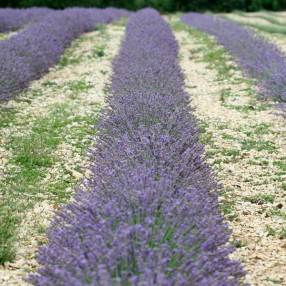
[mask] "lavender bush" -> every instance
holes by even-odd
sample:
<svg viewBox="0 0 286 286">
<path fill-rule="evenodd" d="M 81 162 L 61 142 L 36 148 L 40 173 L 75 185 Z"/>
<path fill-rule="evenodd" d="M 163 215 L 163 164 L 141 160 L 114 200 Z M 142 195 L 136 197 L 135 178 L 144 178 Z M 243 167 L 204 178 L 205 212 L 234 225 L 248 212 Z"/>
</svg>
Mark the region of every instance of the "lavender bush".
<svg viewBox="0 0 286 286">
<path fill-rule="evenodd" d="M 199 142 L 197 125 L 189 106 L 189 95 L 183 91 L 183 76 L 177 61 L 178 47 L 169 27 L 155 10 L 146 9 L 131 16 L 127 28 L 126 36 L 119 55 L 113 63 L 114 72 L 106 109 L 102 113 L 101 126 L 91 158 L 94 163 L 91 170 L 93 177 L 85 182 L 85 188 L 78 191 L 73 202 L 65 207 L 57 216 L 48 233 L 49 244 L 40 249 L 38 262 L 42 265 L 37 274 L 31 275 L 29 281 L 36 285 L 99 285 L 103 286 L 118 285 L 162 286 L 174 285 L 199 286 L 239 285 L 243 272 L 240 265 L 227 257 L 232 250 L 226 244 L 228 240 L 228 231 L 219 212 L 216 191 L 217 185 L 209 168 L 203 160 L 203 147 Z"/>
<path fill-rule="evenodd" d="M 191 26 L 215 36 L 218 42 L 226 48 L 245 72 L 247 75 L 257 79 L 261 92 L 261 94 L 267 97 L 273 97 L 278 100 L 282 101 L 286 101 L 286 60 L 282 53 L 278 50 L 276 46 L 270 43 L 250 30 L 240 25 L 228 20 L 215 16 L 199 14 L 200 13 L 189 13 L 181 17 L 182 21 Z"/>
<path fill-rule="evenodd" d="M 40 20 L 45 16 L 53 12 L 53 10 L 46 8 L 35 8 L 23 9 L 19 9 L 3 8 L 5 9 L 0 9 L 0 33 L 1 33 L 18 30 L 18 29 L 22 28 L 27 25 L 27 24 L 36 22 Z"/>
<path fill-rule="evenodd" d="M 77 37 L 82 33 L 93 30 L 97 24 L 107 23 L 117 19 L 121 16 L 129 15 L 123 10 L 110 9 L 112 8 L 102 10 L 96 9 L 72 8 L 61 11 L 55 11 L 43 18 L 43 20 L 30 26 L 25 30 L 5 41 L 0 42 L 0 101 L 9 99 L 28 86 L 29 82 L 42 76 L 52 66 L 58 61 L 65 48 Z"/>
</svg>

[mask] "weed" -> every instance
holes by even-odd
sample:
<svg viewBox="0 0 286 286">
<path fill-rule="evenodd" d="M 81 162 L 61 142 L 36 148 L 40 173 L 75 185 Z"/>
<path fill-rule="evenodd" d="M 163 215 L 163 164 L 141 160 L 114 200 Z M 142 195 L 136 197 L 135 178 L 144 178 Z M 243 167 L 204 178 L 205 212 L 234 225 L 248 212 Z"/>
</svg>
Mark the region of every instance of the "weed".
<svg viewBox="0 0 286 286">
<path fill-rule="evenodd" d="M 245 197 L 244 200 L 253 204 L 257 204 L 260 205 L 268 203 L 271 203 L 271 205 L 274 201 L 274 196 L 272 195 L 257 195 L 253 196 Z"/>
<path fill-rule="evenodd" d="M 279 161 L 274 161 L 274 162 L 273 164 L 283 172 L 286 172 L 286 160 L 284 159 Z"/>
<path fill-rule="evenodd" d="M 266 226 L 267 236 L 275 236 L 276 234 L 276 230 L 270 226 L 268 225 Z"/>
<path fill-rule="evenodd" d="M 277 148 L 273 142 L 271 141 L 258 140 L 250 139 L 246 139 L 241 142 L 242 150 L 253 150 L 262 151 L 264 150 L 270 153 L 272 153 L 277 150 Z"/>
<path fill-rule="evenodd" d="M 70 81 L 67 85 L 68 89 L 72 91 L 73 93 L 78 94 L 86 92 L 91 88 L 94 87 L 91 84 L 83 80 L 73 80 L 75 81 Z"/>
<path fill-rule="evenodd" d="M 92 57 L 99 58 L 105 56 L 105 52 L 104 51 L 105 47 L 103 46 L 99 46 L 97 47 L 94 49 L 93 49 L 92 53 Z"/>
<path fill-rule="evenodd" d="M 279 234 L 279 238 L 282 239 L 286 239 L 286 228 L 285 227 L 283 228 L 282 229 Z"/>
<path fill-rule="evenodd" d="M 13 122 L 16 118 L 17 111 L 15 109 L 7 107 L 0 107 L 0 128 L 4 128 L 8 126 L 13 123 Z"/>
<path fill-rule="evenodd" d="M 74 184 L 76 180 L 65 168 L 64 164 L 58 164 L 58 159 L 54 153 L 58 146 L 68 136 L 74 140 L 77 148 L 84 154 L 89 142 L 82 140 L 94 132 L 93 127 L 97 120 L 97 116 L 77 116 L 73 115 L 73 106 L 65 104 L 57 104 L 51 108 L 51 111 L 45 116 L 37 120 L 33 125 L 30 133 L 20 136 L 12 135 L 10 145 L 13 156 L 10 162 L 15 166 L 13 170 L 8 169 L 7 171 L 10 175 L 7 176 L 1 186 L 1 193 L 3 200 L 0 210 L 0 263 L 13 260 L 15 256 L 14 244 L 17 234 L 17 229 L 22 220 L 23 215 L 38 202 L 42 200 L 44 195 L 49 197 L 52 202 L 63 203 L 70 197 L 71 192 L 66 191 Z M 61 179 L 55 179 L 51 180 L 43 187 L 40 182 L 47 176 L 49 169 L 54 167 L 57 163 L 57 173 L 61 175 Z M 99 110 L 99 106 L 95 105 L 94 109 L 95 113 Z M 71 128 L 66 127 L 75 122 L 79 124 L 73 124 Z"/>
</svg>

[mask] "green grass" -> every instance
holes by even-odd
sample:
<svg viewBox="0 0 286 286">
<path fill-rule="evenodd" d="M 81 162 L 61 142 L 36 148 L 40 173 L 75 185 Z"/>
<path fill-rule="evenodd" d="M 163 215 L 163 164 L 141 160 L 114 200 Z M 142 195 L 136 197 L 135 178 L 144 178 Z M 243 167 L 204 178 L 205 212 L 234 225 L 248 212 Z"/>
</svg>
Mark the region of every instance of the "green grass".
<svg viewBox="0 0 286 286">
<path fill-rule="evenodd" d="M 257 204 L 260 205 L 268 203 L 273 204 L 274 202 L 274 197 L 273 195 L 261 194 L 260 195 L 250 196 L 244 198 L 244 200 L 253 204 Z"/>
<path fill-rule="evenodd" d="M 248 13 L 241 11 L 235 11 L 232 13 L 242 17 L 247 18 L 258 18 L 263 19 L 267 21 L 271 24 L 283 25 L 278 19 L 277 21 L 277 17 L 273 17 L 275 16 L 271 13 L 269 12 L 262 12 L 251 13 L 251 15 Z"/>
<path fill-rule="evenodd" d="M 102 34 L 106 34 L 107 28 L 105 24 L 98 24 L 97 26 L 96 24 L 95 31 L 99 31 L 101 35 Z"/>
<path fill-rule="evenodd" d="M 213 145 L 213 142 L 214 144 L 212 137 L 213 139 L 213 133 L 209 131 L 208 130 L 208 126 L 206 122 L 205 121 L 201 121 L 199 124 L 200 132 L 200 140 L 202 144 L 206 145 Z"/>
<path fill-rule="evenodd" d="M 276 234 L 276 230 L 270 226 L 268 224 L 266 227 L 267 236 L 275 236 Z"/>
<path fill-rule="evenodd" d="M 221 208 L 222 212 L 226 215 L 232 214 L 234 210 L 234 203 L 230 200 L 224 200 L 223 202 L 222 200 L 220 207 L 221 205 Z"/>
<path fill-rule="evenodd" d="M 237 139 L 233 136 L 229 134 L 225 133 L 224 134 L 223 132 L 222 137 L 224 140 L 229 140 L 233 141 Z"/>
<path fill-rule="evenodd" d="M 244 134 L 248 137 L 252 137 L 253 139 L 262 138 L 264 134 L 265 135 L 270 134 L 272 133 L 271 129 L 271 125 L 269 124 L 263 123 L 259 123 L 261 124 L 255 124 L 250 126 L 245 130 L 237 130 L 239 131 L 243 131 Z"/>
<path fill-rule="evenodd" d="M 14 212 L 19 210 L 15 209 L 12 200 L 6 201 L 8 200 L 2 200 L 0 206 L 0 264 L 2 264 L 8 261 L 12 261 L 15 257 L 15 250 L 14 245 L 16 238 L 14 234 L 14 231 L 15 225 L 19 224 L 20 222 L 19 216 L 15 216 Z M 10 206 L 7 210 L 7 203 L 11 203 L 11 208 Z"/>
<path fill-rule="evenodd" d="M 247 25 L 253 28 L 255 28 L 261 31 L 272 34 L 279 34 L 286 35 L 286 27 L 280 26 L 269 25 L 255 24 L 249 24 L 251 23 L 247 24 Z"/>
<path fill-rule="evenodd" d="M 264 101 L 257 102 L 255 99 L 256 94 L 253 88 L 251 86 L 256 83 L 253 79 L 235 76 L 236 66 L 232 62 L 232 58 L 225 49 L 221 46 L 211 37 L 207 34 L 201 31 L 192 28 L 178 21 L 173 21 L 171 25 L 174 31 L 185 31 L 189 33 L 190 37 L 193 37 L 200 46 L 196 50 L 192 50 L 192 54 L 195 55 L 198 53 L 202 54 L 202 58 L 200 60 L 208 64 L 208 68 L 215 70 L 219 81 L 224 81 L 227 79 L 230 83 L 235 84 L 246 83 L 248 86 L 245 92 L 250 96 L 250 100 L 249 104 L 239 105 L 226 103 L 228 99 L 235 96 L 230 89 L 223 89 L 220 95 L 220 99 L 223 104 L 226 108 L 238 111 L 243 113 L 248 114 L 252 112 L 257 112 L 266 110 L 273 105 L 268 102 L 262 102 Z"/>
<path fill-rule="evenodd" d="M 283 227 L 281 231 L 279 233 L 279 238 L 282 239 L 286 239 L 286 227 Z"/>
<path fill-rule="evenodd" d="M 266 227 L 267 235 L 270 236 L 275 236 L 282 240 L 282 239 L 286 239 L 286 227 L 282 227 L 281 229 L 275 229 L 272 227 L 268 225 Z"/>
<path fill-rule="evenodd" d="M 281 280 L 277 279 L 275 279 L 268 277 L 264 280 L 267 282 L 271 282 L 271 286 L 273 284 L 282 285 L 281 282 Z"/>
<path fill-rule="evenodd" d="M 87 92 L 87 91 L 93 87 L 93 85 L 89 83 L 84 80 L 75 80 L 67 83 L 67 88 L 72 91 L 75 95 L 79 95 L 79 94 Z"/>
<path fill-rule="evenodd" d="M 253 133 L 257 135 L 265 135 L 270 133 L 271 132 L 270 129 L 271 125 L 270 124 L 262 123 L 260 124 L 258 124 L 254 126 L 254 128 Z M 252 134 L 248 134 L 249 137 Z"/>
<path fill-rule="evenodd" d="M 60 61 L 58 65 L 59 65 L 60 68 L 63 68 L 67 66 L 72 65 L 79 64 L 81 61 L 82 60 L 81 57 L 71 57 L 70 55 L 66 54 L 63 56 L 62 56 Z"/>
<path fill-rule="evenodd" d="M 10 33 L 0 33 L 0 41 L 8 39 L 10 35 Z"/>
<path fill-rule="evenodd" d="M 99 58 L 105 56 L 105 46 L 99 46 L 95 47 L 92 51 L 92 57 Z"/>
<path fill-rule="evenodd" d="M 192 50 L 192 55 L 197 56 L 195 55 L 199 53 L 203 55 L 200 61 L 204 62 L 208 64 L 208 68 L 216 71 L 218 81 L 224 81 L 227 79 L 231 84 L 235 84 L 246 83 L 248 86 L 245 92 L 251 97 L 255 95 L 254 89 L 250 87 L 255 81 L 252 79 L 242 77 L 238 77 L 235 75 L 236 67 L 232 62 L 232 58 L 225 49 L 221 46 L 212 38 L 207 34 L 198 30 L 192 28 L 178 21 L 173 21 L 175 22 L 171 22 L 172 29 L 176 31 L 185 31 L 189 33 L 190 37 L 193 37 L 199 45 L 199 48 Z M 270 105 L 269 103 L 261 102 L 257 103 L 256 101 L 250 102 L 250 104 L 240 105 L 228 104 L 227 101 L 229 98 L 237 96 L 232 92 L 229 88 L 227 89 L 223 89 L 220 95 L 220 99 L 224 106 L 224 107 L 241 112 L 247 114 L 251 112 L 261 111 L 268 109 Z"/>
<path fill-rule="evenodd" d="M 128 17 L 121 17 L 120 19 L 114 22 L 113 21 L 113 26 L 123 28 L 121 27 L 126 27 L 128 21 Z M 102 26 L 106 27 L 106 25 L 102 25 Z"/>
<path fill-rule="evenodd" d="M 281 209 L 275 207 L 271 209 L 270 209 L 267 214 L 268 215 L 270 216 L 274 216 L 282 218 L 285 220 L 286 220 L 286 212 L 281 210 Z"/>
<path fill-rule="evenodd" d="M 0 128 L 4 128 L 8 126 L 13 123 L 14 119 L 15 121 L 17 111 L 14 108 L 4 107 L 5 106 L 1 107 L 0 105 Z"/>
<path fill-rule="evenodd" d="M 241 248 L 246 246 L 246 244 L 242 241 L 238 239 L 238 240 L 231 241 L 231 244 L 236 248 Z"/>
<path fill-rule="evenodd" d="M 226 103 L 227 99 L 232 97 L 234 96 L 230 89 L 223 89 L 220 95 L 220 100 L 223 104 Z"/>
<path fill-rule="evenodd" d="M 267 166 L 269 165 L 269 161 L 266 159 L 262 158 L 258 158 L 254 160 L 250 160 L 247 162 L 251 165 L 262 166 Z"/>
<path fill-rule="evenodd" d="M 274 163 L 275 166 L 283 172 L 286 172 L 286 160 L 284 157 L 282 160 L 276 161 Z"/>
<path fill-rule="evenodd" d="M 80 53 L 80 55 L 76 54 L 76 50 L 84 40 L 90 38 L 95 40 L 95 46 L 96 44 L 96 36 L 94 35 L 85 34 L 73 42 L 70 48 L 68 48 L 62 56 L 58 64 L 58 68 L 61 69 L 67 67 L 65 66 L 75 65 L 81 63 L 85 58 L 90 59 L 95 58 L 99 58 L 105 56 L 105 50 L 106 46 L 105 44 L 101 44 L 97 46 L 89 51 L 88 52 Z M 97 25 L 96 30 L 101 35 L 99 36 L 103 38 L 107 40 L 109 36 L 108 37 L 106 26 L 104 25 Z"/>
<path fill-rule="evenodd" d="M 248 26 L 267 33 L 274 34 L 279 34 L 286 35 L 286 29 L 285 24 L 282 23 L 272 16 L 270 15 L 260 14 L 256 13 L 258 14 L 255 17 L 265 20 L 269 22 L 269 24 L 249 23 L 247 23 L 242 20 L 238 19 L 234 19 L 229 15 L 224 15 L 223 17 L 228 19 L 239 23 L 245 26 Z M 234 13 L 246 19 L 250 17 L 246 14 L 248 13 L 239 12 Z"/>
<path fill-rule="evenodd" d="M 218 45 L 217 42 L 212 39 L 207 35 L 203 33 L 193 29 L 189 28 L 189 32 L 191 36 L 196 37 L 200 41 L 202 45 L 200 49 L 196 50 L 197 53 L 201 52 L 203 53 L 203 57 L 202 61 L 208 63 L 208 67 L 211 69 L 215 69 L 218 75 L 218 79 L 223 80 L 226 78 L 232 78 L 233 72 L 235 71 L 235 67 L 230 63 L 230 59 L 225 50 L 225 49 Z M 225 96 L 227 95 L 227 91 L 225 91 Z"/>
<path fill-rule="evenodd" d="M 225 103 L 224 106 L 225 107 L 229 109 L 238 111 L 242 113 L 248 114 L 253 112 L 257 112 L 266 110 L 273 105 L 270 103 L 261 102 L 253 103 L 255 102 L 251 102 L 248 104 L 243 105 L 239 105 L 229 104 Z"/>
<path fill-rule="evenodd" d="M 242 150 L 247 150 L 247 151 L 251 150 L 262 151 L 266 151 L 270 153 L 272 153 L 278 149 L 272 141 L 267 141 L 255 139 L 246 139 L 241 142 Z"/>
<path fill-rule="evenodd" d="M 224 198 L 220 203 L 220 210 L 223 214 L 228 220 L 233 221 L 236 217 L 237 219 L 237 214 L 235 210 L 235 203 L 231 197 L 231 196 L 225 194 L 224 197 Z"/>
<path fill-rule="evenodd" d="M 53 88 L 55 89 L 58 88 L 58 84 L 56 82 L 48 80 L 44 81 L 46 82 L 42 82 L 44 83 L 42 84 L 44 87 Z"/>
<path fill-rule="evenodd" d="M 10 150 L 13 154 L 10 164 L 14 167 L 6 171 L 9 172 L 0 186 L 2 198 L 0 210 L 0 263 L 2 263 L 13 260 L 15 256 L 14 242 L 17 236 L 17 230 L 25 213 L 37 203 L 46 198 L 58 204 L 65 202 L 69 198 L 71 194 L 65 190 L 73 185 L 76 181 L 65 167 L 64 164 L 60 165 L 55 153 L 58 146 L 68 138 L 72 139 L 75 146 L 81 149 L 80 153 L 84 154 L 90 142 L 83 139 L 92 135 L 95 131 L 92 126 L 96 124 L 97 120 L 97 116 L 84 116 L 76 115 L 72 112 L 77 106 L 65 104 L 56 104 L 47 115 L 39 119 L 34 123 L 30 132 L 22 136 L 16 136 L 12 135 L 10 143 L 9 141 Z M 57 173 L 61 174 L 66 179 L 61 179 L 53 178 L 44 185 L 40 184 L 52 168 L 57 168 Z M 99 110 L 99 106 L 95 106 L 95 113 Z"/>
<path fill-rule="evenodd" d="M 282 23 L 281 20 L 277 20 L 277 16 L 274 15 L 269 13 L 258 13 L 257 12 L 256 17 L 263 19 L 267 21 L 271 24 L 272 24 L 283 27 L 286 23 Z"/>
<path fill-rule="evenodd" d="M 59 205 L 68 201 L 74 187 L 81 177 L 83 165 L 85 161 L 87 150 L 91 143 L 90 138 L 96 134 L 96 126 L 101 105 L 97 103 L 89 103 L 84 100 L 85 94 L 94 86 L 84 77 L 88 74 L 84 74 L 75 80 L 66 80 L 60 84 L 53 80 L 47 80 L 42 83 L 40 88 L 28 89 L 23 96 L 19 97 L 15 100 L 25 107 L 37 97 L 42 96 L 44 89 L 59 95 L 63 92 L 69 90 L 64 102 L 46 106 L 45 115 L 33 115 L 31 119 L 28 114 L 19 112 L 17 104 L 14 108 L 0 107 L 0 127 L 5 133 L 5 147 L 9 154 L 4 176 L 0 181 L 0 264 L 11 261 L 15 258 L 15 242 L 18 236 L 18 231 L 25 214 L 34 208 L 36 204 L 47 200 L 53 205 Z M 66 49 L 56 68 L 61 69 L 68 66 L 72 69 L 72 65 L 100 58 L 109 59 L 105 50 L 107 41 L 110 36 L 105 25 L 101 25 L 96 28 L 95 34 L 85 34 L 73 42 L 70 48 Z M 83 41 L 90 41 L 95 44 L 86 53 L 77 53 Z M 118 22 L 116 28 L 121 30 L 126 20 Z M 67 154 L 61 154 L 61 143 L 64 149 L 67 144 Z M 5 128 L 9 128 L 13 126 L 13 132 L 6 133 Z M 43 233 L 43 226 L 38 226 L 38 231 Z"/>
</svg>

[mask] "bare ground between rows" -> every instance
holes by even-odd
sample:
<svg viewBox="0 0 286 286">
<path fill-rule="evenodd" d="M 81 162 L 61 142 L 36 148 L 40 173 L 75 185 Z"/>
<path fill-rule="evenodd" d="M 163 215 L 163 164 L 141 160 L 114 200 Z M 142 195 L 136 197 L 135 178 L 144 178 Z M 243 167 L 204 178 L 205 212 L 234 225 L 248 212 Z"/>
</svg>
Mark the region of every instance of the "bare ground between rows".
<svg viewBox="0 0 286 286">
<path fill-rule="evenodd" d="M 247 25 L 253 25 L 253 27 L 249 26 L 254 32 L 263 37 L 270 42 L 271 42 L 277 46 L 285 55 L 286 57 L 286 34 L 273 33 L 265 32 L 257 28 L 255 28 L 255 25 L 259 25 L 267 27 L 268 26 L 272 26 L 270 22 L 262 18 L 258 18 L 258 17 L 254 15 L 251 17 L 245 17 L 240 15 L 229 13 L 231 14 L 224 14 L 227 18 L 231 20 L 236 21 L 239 23 Z M 286 16 L 284 20 L 285 22 L 286 25 Z M 281 24 L 281 26 L 286 26 Z"/>
<path fill-rule="evenodd" d="M 192 104 L 195 108 L 195 114 L 200 121 L 203 129 L 202 140 L 206 147 L 208 161 L 215 171 L 223 187 L 220 196 L 222 210 L 233 232 L 231 240 L 236 249 L 233 258 L 241 261 L 247 271 L 246 281 L 252 285 L 286 285 L 286 243 L 285 228 L 286 216 L 285 183 L 286 173 L 284 167 L 286 148 L 286 128 L 285 119 L 277 115 L 277 110 L 269 103 L 260 102 L 256 98 L 256 93 L 251 84 L 245 79 L 236 67 L 232 74 L 226 73 L 224 78 L 219 76 L 219 65 L 212 65 L 206 56 L 209 52 L 202 35 L 197 32 L 190 32 L 186 29 L 179 29 L 175 34 L 180 46 L 180 60 L 186 79 L 187 90 L 191 96 Z M 235 67 L 227 54 L 222 60 Z"/>
</svg>

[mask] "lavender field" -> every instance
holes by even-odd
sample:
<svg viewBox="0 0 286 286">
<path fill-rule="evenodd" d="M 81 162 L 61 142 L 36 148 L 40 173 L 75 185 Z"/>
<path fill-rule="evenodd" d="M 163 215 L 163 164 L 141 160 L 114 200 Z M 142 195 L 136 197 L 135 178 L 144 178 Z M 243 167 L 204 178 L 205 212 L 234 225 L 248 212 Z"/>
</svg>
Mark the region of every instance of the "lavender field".
<svg viewBox="0 0 286 286">
<path fill-rule="evenodd" d="M 68 8 L 62 11 L 45 8 L 4 9 L 0 10 L 0 285 L 75 286 L 93 285 L 104 286 L 122 285 L 147 286 L 195 286 L 286 285 L 286 12 L 270 12 L 214 14 L 182 13 L 161 15 L 151 7 L 133 13 L 122 9 Z"/>
</svg>

